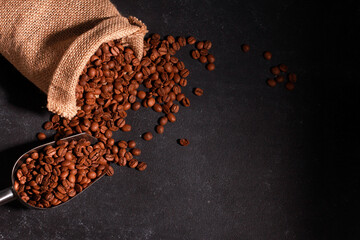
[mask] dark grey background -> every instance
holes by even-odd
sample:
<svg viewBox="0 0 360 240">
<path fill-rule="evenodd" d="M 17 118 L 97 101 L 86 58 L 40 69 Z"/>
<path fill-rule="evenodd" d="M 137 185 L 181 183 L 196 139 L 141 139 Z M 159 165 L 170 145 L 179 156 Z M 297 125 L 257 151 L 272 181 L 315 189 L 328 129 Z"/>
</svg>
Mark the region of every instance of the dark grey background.
<svg viewBox="0 0 360 240">
<path fill-rule="evenodd" d="M 144 172 L 115 167 L 115 176 L 105 178 L 68 204 L 53 210 L 38 211 L 25 209 L 17 201 L 0 207 L 0 239 L 360 239 L 358 195 L 359 189 L 359 121 L 355 116 L 359 104 L 358 56 L 359 4 L 355 1 L 317 6 L 314 2 L 289 0 L 277 1 L 113 1 L 123 15 L 135 15 L 146 23 L 151 34 L 157 32 L 163 35 L 187 36 L 192 35 L 201 40 L 210 40 L 214 43 L 211 51 L 216 57 L 216 70 L 210 73 L 198 62 L 191 59 L 189 53 L 192 47 L 186 47 L 178 55 L 190 70 L 189 85 L 185 90 L 191 101 L 191 108 L 181 108 L 175 124 L 168 124 L 162 136 L 156 135 L 152 142 L 141 141 L 140 134 L 153 128 L 159 115 L 146 109 L 135 112 L 130 111 L 128 119 L 133 125 L 132 133 L 118 133 L 118 139 L 135 139 L 142 150 L 141 160 L 148 162 L 148 169 Z M 5 59 L 1 58 L 0 97 L 0 188 L 9 187 L 11 165 L 22 153 L 37 144 L 35 135 L 50 115 L 46 108 L 46 96 L 22 77 Z M 286 91 L 283 84 L 271 89 L 265 83 L 270 66 L 286 62 L 290 71 L 297 72 L 299 80 L 293 92 Z M 190 93 L 193 87 L 202 87 L 206 93 L 198 98 Z M 180 147 L 175 141 L 183 136 L 192 142 L 188 147 Z M 267 49 L 273 53 L 272 61 L 263 60 L 261 53 Z M 241 43 L 250 43 L 251 51 L 245 55 L 240 49 Z"/>
</svg>

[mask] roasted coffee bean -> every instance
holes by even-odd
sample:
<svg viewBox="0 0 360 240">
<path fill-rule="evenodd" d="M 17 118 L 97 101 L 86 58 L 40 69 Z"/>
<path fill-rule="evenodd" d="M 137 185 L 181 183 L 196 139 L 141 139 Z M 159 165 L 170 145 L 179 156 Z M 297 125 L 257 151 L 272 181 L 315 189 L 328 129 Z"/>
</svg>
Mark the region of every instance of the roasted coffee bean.
<svg viewBox="0 0 360 240">
<path fill-rule="evenodd" d="M 246 53 L 250 51 L 250 46 L 248 44 L 244 44 L 240 47 L 242 47 L 242 51 Z"/>
<path fill-rule="evenodd" d="M 287 82 L 285 85 L 286 89 L 290 91 L 294 90 L 295 86 L 293 82 Z"/>
<path fill-rule="evenodd" d="M 169 122 L 175 122 L 176 120 L 176 118 L 174 114 L 172 113 L 168 113 L 166 116 Z"/>
<path fill-rule="evenodd" d="M 137 166 L 136 167 L 137 170 L 142 171 L 143 171 L 147 168 L 147 164 L 144 162 L 138 162 Z"/>
<path fill-rule="evenodd" d="M 131 125 L 127 124 L 126 124 L 120 129 L 125 132 L 130 132 L 132 128 Z"/>
<path fill-rule="evenodd" d="M 284 64 L 280 64 L 279 67 L 280 71 L 285 72 L 289 71 L 288 70 L 288 66 Z"/>
<path fill-rule="evenodd" d="M 162 125 L 157 125 L 155 129 L 158 134 L 162 134 L 164 131 L 164 126 Z"/>
<path fill-rule="evenodd" d="M 288 77 L 289 82 L 294 83 L 298 82 L 297 81 L 297 75 L 294 73 L 290 73 L 289 72 Z"/>
<path fill-rule="evenodd" d="M 275 75 L 279 75 L 280 74 L 280 70 L 278 66 L 275 66 L 270 69 L 271 73 Z"/>
<path fill-rule="evenodd" d="M 183 106 L 188 107 L 190 106 L 190 100 L 189 99 L 185 97 L 186 98 L 183 98 L 181 102 Z"/>
<path fill-rule="evenodd" d="M 191 36 L 187 38 L 187 43 L 191 45 L 192 45 L 196 43 L 196 38 L 192 36 Z"/>
<path fill-rule="evenodd" d="M 199 61 L 202 63 L 206 63 L 207 61 L 207 57 L 205 56 L 200 56 Z"/>
<path fill-rule="evenodd" d="M 182 47 L 186 46 L 186 42 L 187 44 L 185 37 L 179 37 L 178 40 L 179 43 L 181 47 Z"/>
<path fill-rule="evenodd" d="M 191 53 L 192 58 L 195 59 L 199 59 L 200 57 L 200 52 L 197 50 L 193 50 Z"/>
<path fill-rule="evenodd" d="M 212 45 L 211 41 L 207 40 L 204 42 L 203 48 L 208 50 L 211 49 Z"/>
<path fill-rule="evenodd" d="M 168 120 L 168 118 L 166 117 L 163 117 L 159 118 L 159 124 L 163 126 L 167 124 Z"/>
<path fill-rule="evenodd" d="M 280 83 L 284 82 L 285 79 L 284 76 L 280 75 L 275 78 L 276 82 Z"/>
<path fill-rule="evenodd" d="M 204 45 L 204 42 L 200 41 L 196 43 L 196 48 L 200 50 L 203 49 Z"/>
<path fill-rule="evenodd" d="M 267 60 L 271 60 L 272 56 L 272 53 L 268 51 L 265 51 L 263 54 L 264 58 Z"/>
<path fill-rule="evenodd" d="M 194 88 L 193 93 L 197 96 L 202 96 L 203 94 L 203 90 L 200 88 Z"/>
<path fill-rule="evenodd" d="M 210 63 L 214 63 L 215 62 L 215 58 L 212 54 L 208 54 L 210 55 L 207 55 L 207 61 Z"/>
<path fill-rule="evenodd" d="M 210 63 L 206 65 L 207 70 L 211 71 L 215 70 L 215 64 L 214 63 Z"/>
<path fill-rule="evenodd" d="M 269 78 L 267 81 L 267 84 L 271 87 L 275 87 L 276 86 L 276 82 L 273 78 Z"/>
<path fill-rule="evenodd" d="M 131 107 L 132 109 L 132 110 L 136 111 L 140 109 L 141 105 L 141 103 L 140 102 L 137 102 L 133 103 Z"/>
<path fill-rule="evenodd" d="M 153 136 L 151 132 L 147 132 L 143 134 L 143 139 L 147 141 L 148 141 L 152 140 Z"/>
<path fill-rule="evenodd" d="M 135 148 L 136 146 L 136 142 L 134 140 L 130 140 L 129 142 L 128 140 L 128 147 L 131 148 Z"/>
<path fill-rule="evenodd" d="M 182 146 L 186 146 L 189 145 L 189 140 L 184 138 L 183 138 L 179 140 L 179 144 Z"/>
<path fill-rule="evenodd" d="M 114 170 L 112 166 L 108 166 L 105 172 L 107 176 L 111 176 L 114 175 Z"/>
<path fill-rule="evenodd" d="M 44 123 L 43 127 L 45 130 L 49 130 L 53 128 L 53 122 L 49 121 L 48 121 Z"/>
<path fill-rule="evenodd" d="M 41 132 L 37 134 L 38 141 L 39 139 L 41 141 L 46 139 L 46 135 L 43 133 Z"/>
<path fill-rule="evenodd" d="M 138 148 L 135 148 L 131 149 L 131 152 L 133 156 L 139 156 L 141 154 L 141 150 Z"/>
<path fill-rule="evenodd" d="M 162 112 L 162 106 L 160 104 L 156 103 L 155 105 L 154 103 L 153 110 L 156 112 Z"/>
<path fill-rule="evenodd" d="M 134 168 L 138 165 L 138 161 L 135 159 L 131 159 L 128 163 L 128 164 L 130 168 Z"/>
<path fill-rule="evenodd" d="M 184 69 L 180 71 L 180 76 L 183 78 L 185 78 L 190 75 L 188 74 L 190 73 L 188 69 Z"/>
</svg>

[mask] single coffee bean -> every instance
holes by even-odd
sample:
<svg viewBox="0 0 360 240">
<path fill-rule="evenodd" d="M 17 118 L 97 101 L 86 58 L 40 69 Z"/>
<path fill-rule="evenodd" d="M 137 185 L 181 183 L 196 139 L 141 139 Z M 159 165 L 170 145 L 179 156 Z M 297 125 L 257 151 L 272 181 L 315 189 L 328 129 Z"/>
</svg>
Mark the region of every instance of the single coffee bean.
<svg viewBox="0 0 360 240">
<path fill-rule="evenodd" d="M 87 177 L 90 179 L 95 179 L 97 176 L 96 172 L 92 171 L 91 171 L 87 173 Z"/>
<path fill-rule="evenodd" d="M 211 49 L 212 45 L 211 41 L 207 40 L 204 42 L 203 48 L 208 50 Z"/>
<path fill-rule="evenodd" d="M 272 56 L 272 53 L 268 51 L 265 51 L 263 54 L 264 58 L 267 60 L 271 60 Z"/>
<path fill-rule="evenodd" d="M 207 61 L 207 57 L 205 56 L 200 56 L 199 61 L 202 63 L 206 63 Z"/>
<path fill-rule="evenodd" d="M 37 134 L 38 141 L 39 139 L 41 141 L 46 139 L 46 135 L 43 133 L 41 132 Z"/>
<path fill-rule="evenodd" d="M 176 118 L 174 114 L 173 113 L 169 113 L 166 115 L 169 122 L 175 122 L 176 120 Z"/>
<path fill-rule="evenodd" d="M 193 93 L 197 96 L 202 96 L 203 94 L 203 90 L 200 88 L 195 88 L 193 91 Z"/>
<path fill-rule="evenodd" d="M 270 69 L 271 73 L 275 75 L 279 75 L 280 74 L 280 70 L 278 66 L 275 66 Z"/>
<path fill-rule="evenodd" d="M 132 110 L 136 111 L 140 109 L 141 105 L 141 103 L 139 102 L 134 102 L 131 107 L 132 109 Z"/>
<path fill-rule="evenodd" d="M 200 52 L 197 50 L 193 50 L 191 53 L 192 58 L 195 59 L 199 59 L 200 57 Z"/>
<path fill-rule="evenodd" d="M 182 78 L 186 78 L 189 74 L 190 73 L 188 69 L 184 69 L 180 71 L 180 75 Z"/>
<path fill-rule="evenodd" d="M 186 98 L 183 98 L 181 102 L 183 106 L 188 107 L 190 106 L 190 100 L 189 99 L 185 97 Z"/>
<path fill-rule="evenodd" d="M 196 43 L 196 38 L 192 36 L 191 36 L 187 38 L 187 43 L 191 45 L 192 45 Z"/>
<path fill-rule="evenodd" d="M 151 97 L 152 98 L 148 98 L 146 102 L 148 107 L 153 107 L 156 102 L 156 100 L 155 99 Z"/>
<path fill-rule="evenodd" d="M 182 37 L 182 36 L 178 38 L 178 41 L 181 47 L 182 47 L 186 46 L 186 42 L 187 44 L 185 37 Z"/>
<path fill-rule="evenodd" d="M 280 83 L 284 82 L 285 78 L 284 76 L 280 75 L 275 78 L 276 82 Z"/>
<path fill-rule="evenodd" d="M 130 140 L 129 142 L 128 140 L 128 147 L 131 148 L 135 148 L 136 146 L 136 142 L 134 140 Z"/>
<path fill-rule="evenodd" d="M 215 64 L 214 63 L 210 63 L 206 65 L 207 70 L 211 71 L 215 70 Z"/>
<path fill-rule="evenodd" d="M 207 56 L 207 61 L 210 63 L 214 63 L 215 62 L 215 58 L 214 55 L 210 54 L 208 55 Z"/>
<path fill-rule="evenodd" d="M 49 121 L 45 122 L 45 124 L 43 126 L 43 127 L 45 130 L 49 130 L 52 129 L 53 125 L 53 122 Z"/>
<path fill-rule="evenodd" d="M 130 132 L 131 130 L 131 125 L 127 124 L 126 124 L 120 129 L 125 132 Z"/>
<path fill-rule="evenodd" d="M 131 152 L 133 156 L 139 156 L 141 154 L 141 150 L 138 148 L 135 148 L 131 149 Z"/>
<path fill-rule="evenodd" d="M 276 81 L 272 78 L 271 78 L 267 80 L 267 84 L 271 87 L 275 87 L 276 85 Z"/>
<path fill-rule="evenodd" d="M 138 162 L 137 167 L 136 165 L 137 170 L 142 171 L 143 171 L 147 168 L 147 164 L 144 162 Z"/>
<path fill-rule="evenodd" d="M 182 146 L 186 146 L 189 145 L 189 140 L 184 138 L 183 138 L 179 140 L 179 144 Z"/>
<path fill-rule="evenodd" d="M 105 172 L 107 176 L 111 176 L 114 175 L 114 171 L 113 167 L 109 165 L 106 170 Z"/>
<path fill-rule="evenodd" d="M 242 47 L 242 51 L 246 53 L 249 52 L 250 48 L 251 47 L 247 44 L 244 44 L 240 47 Z"/>
<path fill-rule="evenodd" d="M 284 64 L 281 64 L 280 63 L 279 68 L 282 72 L 287 72 L 288 70 L 288 66 Z"/>
<path fill-rule="evenodd" d="M 147 141 L 148 141 L 152 140 L 153 136 L 151 132 L 147 132 L 143 134 L 143 139 Z"/>
<path fill-rule="evenodd" d="M 196 48 L 200 50 L 203 49 L 204 45 L 204 42 L 200 41 L 196 43 Z"/>
<path fill-rule="evenodd" d="M 138 91 L 137 93 L 137 97 L 140 99 L 145 99 L 146 95 L 147 94 L 143 91 Z"/>
<path fill-rule="evenodd" d="M 167 124 L 168 120 L 168 118 L 166 117 L 163 117 L 159 118 L 159 124 L 163 126 Z"/>
<path fill-rule="evenodd" d="M 128 164 L 130 168 L 134 168 L 138 165 L 138 161 L 135 159 L 131 159 Z"/>
<path fill-rule="evenodd" d="M 293 82 L 287 82 L 285 86 L 287 90 L 291 91 L 294 90 L 295 86 Z"/>
<path fill-rule="evenodd" d="M 156 103 L 155 105 L 154 103 L 153 110 L 156 112 L 162 112 L 162 106 L 160 104 Z"/>
<path fill-rule="evenodd" d="M 288 77 L 289 82 L 294 83 L 298 82 L 297 81 L 297 75 L 294 73 L 290 73 L 289 72 Z"/>
<path fill-rule="evenodd" d="M 157 125 L 155 129 L 158 134 L 162 134 L 164 131 L 164 126 L 162 125 Z"/>
</svg>

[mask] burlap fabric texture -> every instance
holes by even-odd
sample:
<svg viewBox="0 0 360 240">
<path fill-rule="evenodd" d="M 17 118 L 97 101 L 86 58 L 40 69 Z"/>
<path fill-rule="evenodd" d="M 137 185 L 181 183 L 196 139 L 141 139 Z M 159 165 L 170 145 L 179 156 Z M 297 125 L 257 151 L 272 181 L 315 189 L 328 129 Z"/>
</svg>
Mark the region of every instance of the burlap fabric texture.
<svg viewBox="0 0 360 240">
<path fill-rule="evenodd" d="M 47 106 L 49 110 L 64 117 L 71 118 L 75 116 L 77 112 L 75 90 L 81 72 L 90 58 L 102 43 L 116 39 L 122 39 L 123 43 L 132 47 L 137 57 L 141 59 L 143 52 L 143 40 L 147 31 L 145 25 L 135 17 L 124 18 L 109 0 L 0 0 L 0 53 L 10 62 L 28 79 L 47 94 Z M 13 81 L 16 85 L 16 79 L 7 79 Z"/>
</svg>

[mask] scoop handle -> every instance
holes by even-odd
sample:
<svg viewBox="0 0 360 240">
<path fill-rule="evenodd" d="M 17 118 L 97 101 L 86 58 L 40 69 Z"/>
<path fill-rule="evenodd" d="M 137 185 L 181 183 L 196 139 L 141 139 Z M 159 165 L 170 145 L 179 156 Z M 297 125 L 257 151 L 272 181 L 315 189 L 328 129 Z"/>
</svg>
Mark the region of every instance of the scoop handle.
<svg viewBox="0 0 360 240">
<path fill-rule="evenodd" d="M 12 189 L 12 187 L 10 187 L 5 189 L 1 191 L 0 192 L 0 206 L 5 204 L 16 199 L 17 198 Z"/>
</svg>

